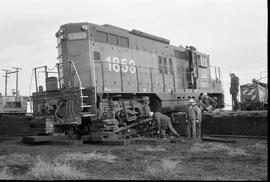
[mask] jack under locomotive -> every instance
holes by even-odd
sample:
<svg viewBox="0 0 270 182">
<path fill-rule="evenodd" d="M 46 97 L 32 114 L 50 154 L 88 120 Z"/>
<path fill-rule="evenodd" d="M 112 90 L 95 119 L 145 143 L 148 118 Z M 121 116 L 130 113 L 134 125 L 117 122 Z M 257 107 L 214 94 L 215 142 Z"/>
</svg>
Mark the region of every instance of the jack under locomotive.
<svg viewBox="0 0 270 182">
<path fill-rule="evenodd" d="M 56 129 L 64 130 L 69 134 L 79 133 L 83 134 L 102 133 L 103 137 L 113 134 L 121 133 L 123 137 L 128 127 L 147 120 L 147 105 L 154 111 L 158 111 L 169 115 L 174 113 L 183 111 L 189 99 L 197 99 L 202 92 L 206 92 L 218 102 L 217 107 L 224 108 L 224 97 L 220 69 L 210 66 L 209 55 L 199 52 L 193 47 L 178 47 L 171 45 L 169 40 L 136 30 L 131 31 L 110 25 L 97 25 L 90 23 L 70 23 L 61 26 L 56 35 L 57 39 L 58 57 L 56 76 L 50 76 L 52 72 L 46 66 L 33 69 L 37 75 L 37 70 L 44 68 L 46 88 L 39 86 L 36 75 L 36 92 L 32 94 L 34 122 L 47 121 L 52 123 L 56 132 Z M 210 73 L 212 68 L 214 71 L 214 75 Z"/>
</svg>

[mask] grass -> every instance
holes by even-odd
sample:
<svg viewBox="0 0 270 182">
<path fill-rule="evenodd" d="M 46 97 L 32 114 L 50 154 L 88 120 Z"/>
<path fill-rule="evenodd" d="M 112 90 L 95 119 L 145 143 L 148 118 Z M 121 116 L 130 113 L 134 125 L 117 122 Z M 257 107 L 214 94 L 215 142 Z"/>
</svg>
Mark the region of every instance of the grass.
<svg viewBox="0 0 270 182">
<path fill-rule="evenodd" d="M 167 180 L 180 179 L 181 173 L 180 173 L 182 168 L 179 165 L 179 161 L 173 161 L 166 159 L 162 159 L 162 161 L 156 164 L 150 165 L 152 166 L 147 166 L 147 168 L 145 174 L 147 178 L 158 180 Z"/>
<path fill-rule="evenodd" d="M 6 167 L 2 168 L 4 169 L 0 169 L 0 180 L 10 180 L 15 179 L 13 175 L 8 172 L 8 168 Z"/>
<path fill-rule="evenodd" d="M 228 151 L 228 155 L 231 157 L 239 157 L 244 156 L 245 157 L 252 156 L 250 154 L 246 153 L 247 152 L 243 149 L 239 148 L 234 148 L 236 149 L 232 149 Z"/>
<path fill-rule="evenodd" d="M 9 179 L 16 179 L 20 178 L 20 176 L 28 171 L 34 161 L 34 157 L 33 159 L 29 154 L 20 153 L 22 154 L 17 153 L 13 153 L 9 155 L 4 155 L 0 156 L 0 168 L 2 168 L 1 172 L 1 176 L 3 177 L 7 177 Z"/>
<path fill-rule="evenodd" d="M 256 149 L 261 149 L 266 150 L 267 148 L 266 144 L 263 144 L 259 142 L 256 143 L 252 146 Z"/>
<path fill-rule="evenodd" d="M 0 161 L 3 162 L 8 165 L 24 165 L 30 161 L 31 161 L 32 157 L 28 154 L 24 154 L 23 152 L 22 154 L 16 153 L 12 153 L 14 154 L 0 156 Z"/>
<path fill-rule="evenodd" d="M 193 154 L 197 154 L 205 152 L 206 153 L 208 153 L 220 151 L 229 151 L 230 149 L 227 145 L 216 143 L 208 142 L 210 143 L 194 143 L 190 149 L 189 152 Z"/>
<path fill-rule="evenodd" d="M 200 157 L 204 156 L 199 154 L 204 154 L 202 153 L 209 155 L 217 153 L 223 153 L 226 154 L 222 156 L 226 157 L 224 156 L 235 157 L 248 157 L 252 155 L 250 154 L 248 154 L 245 149 L 241 148 L 232 148 L 224 144 L 217 143 L 213 143 L 209 142 L 211 143 L 196 143 L 190 148 L 189 153 L 194 154 L 198 157 Z"/>
<path fill-rule="evenodd" d="M 66 162 L 70 161 L 77 162 L 81 162 L 98 161 L 112 163 L 114 163 L 116 160 L 117 158 L 118 157 L 110 154 L 103 155 L 105 154 L 95 152 L 87 153 L 76 152 L 74 153 L 67 153 L 60 155 L 55 159 L 58 160 Z"/>
<path fill-rule="evenodd" d="M 87 153 L 76 152 L 74 153 L 66 153 L 59 155 L 52 159 L 46 159 L 46 155 L 39 156 L 33 157 L 28 154 L 24 154 L 14 153 L 13 154 L 0 156 L 0 179 L 12 179 L 35 180 L 66 180 L 87 179 L 95 177 L 81 171 L 76 168 L 79 166 L 74 166 L 72 162 L 82 162 L 86 163 L 92 161 L 108 162 L 110 163 L 114 162 L 117 158 L 116 156 L 109 154 L 104 154 L 95 152 Z"/>
<path fill-rule="evenodd" d="M 146 146 L 143 148 L 135 149 L 138 151 L 142 151 L 155 152 L 162 151 L 166 151 L 166 149 L 161 146 L 157 146 L 153 147 L 146 145 L 148 146 Z"/>
<path fill-rule="evenodd" d="M 35 180 L 72 180 L 83 179 L 87 179 L 87 175 L 84 173 L 72 167 L 69 163 L 51 162 L 46 161 L 45 158 L 38 156 L 37 158 L 38 160 L 25 176 L 28 180 L 29 178 Z"/>
<path fill-rule="evenodd" d="M 202 181 L 248 181 L 246 179 L 232 178 L 233 179 L 229 178 L 225 178 L 220 176 L 205 176 L 207 177 L 203 177 Z"/>
<path fill-rule="evenodd" d="M 0 171 L 0 179 L 8 180 L 11 179 L 35 180 L 63 180 L 82 179 L 86 179 L 87 175 L 73 167 L 69 162 L 63 161 L 50 161 L 46 160 L 46 155 L 41 156 L 39 155 L 36 157 L 32 157 L 28 154 L 22 154 L 14 153 L 9 155 L 0 156 L 0 168 L 4 165 Z"/>
<path fill-rule="evenodd" d="M 186 158 L 186 151 L 177 154 L 177 158 L 171 159 L 173 158 L 163 151 L 167 151 L 167 144 L 164 149 L 162 145 L 157 146 L 148 145 L 135 149 L 139 151 L 157 152 L 152 159 L 143 161 L 143 159 L 150 159 L 141 152 L 133 152 L 137 155 L 130 161 L 126 160 L 126 156 L 123 157 L 121 152 L 116 156 L 106 152 L 65 152 L 55 156 L 50 155 L 36 156 L 23 153 L 15 153 L 7 155 L 0 155 L 0 180 L 70 180 L 95 179 L 107 177 L 111 179 L 133 179 L 137 178 L 157 180 L 179 180 L 183 179 L 189 169 L 184 164 L 191 161 L 184 159 L 180 159 L 179 154 Z M 241 162 L 250 162 L 250 164 L 259 166 L 260 163 L 265 164 L 267 160 L 267 156 L 260 157 L 261 153 L 264 154 L 267 149 L 267 144 L 258 142 L 258 143 L 246 146 L 242 146 L 237 148 L 233 145 L 211 142 L 195 143 L 189 148 L 188 152 L 195 160 L 198 159 L 210 158 L 211 160 L 217 156 L 224 159 L 238 163 Z M 226 178 L 213 176 L 207 174 L 202 176 L 202 179 L 207 180 L 224 180 Z M 162 160 L 165 154 L 168 158 Z M 138 156 L 144 156 L 144 158 L 135 158 Z M 119 177 L 114 178 L 115 174 Z M 156 161 L 158 156 L 160 160 Z M 94 172 L 98 170 L 98 174 Z"/>
</svg>

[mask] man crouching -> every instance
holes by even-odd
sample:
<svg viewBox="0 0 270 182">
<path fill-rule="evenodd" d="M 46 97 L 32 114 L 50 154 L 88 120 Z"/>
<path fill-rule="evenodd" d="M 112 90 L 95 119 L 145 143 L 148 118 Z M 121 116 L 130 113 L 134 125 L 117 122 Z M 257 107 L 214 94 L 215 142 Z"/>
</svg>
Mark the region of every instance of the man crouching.
<svg viewBox="0 0 270 182">
<path fill-rule="evenodd" d="M 160 134 L 161 132 L 161 135 L 164 139 L 166 136 L 166 135 L 165 131 L 168 127 L 172 133 L 178 137 L 180 136 L 175 130 L 172 125 L 171 120 L 169 117 L 159 112 L 154 112 L 156 113 L 150 112 L 149 111 L 149 116 L 154 118 L 155 120 L 155 124 L 158 130 L 157 133 Z"/>
</svg>

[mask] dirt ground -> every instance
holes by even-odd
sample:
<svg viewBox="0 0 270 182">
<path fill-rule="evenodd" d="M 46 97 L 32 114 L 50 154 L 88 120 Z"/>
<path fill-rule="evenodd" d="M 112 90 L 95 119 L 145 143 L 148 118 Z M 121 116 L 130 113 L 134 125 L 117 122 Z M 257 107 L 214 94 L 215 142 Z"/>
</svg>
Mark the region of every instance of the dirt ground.
<svg viewBox="0 0 270 182">
<path fill-rule="evenodd" d="M 67 156 L 62 164 L 67 164 L 81 173 L 78 174 L 85 174 L 84 179 L 158 179 L 163 179 L 167 180 L 171 179 L 186 180 L 268 180 L 268 175 L 267 171 L 268 165 L 268 139 L 236 139 L 236 143 L 202 142 L 195 142 L 184 138 L 176 143 L 172 143 L 168 140 L 159 140 L 157 145 L 152 145 L 146 144 L 142 145 L 114 146 L 107 146 L 87 144 L 75 145 L 49 145 L 45 144 L 37 145 L 28 145 L 21 142 L 22 137 L 5 138 L 0 136 L 0 179 L 77 179 L 76 175 L 64 178 L 60 171 L 57 177 L 54 170 L 54 176 L 45 176 L 43 171 L 41 176 L 33 167 L 37 162 L 37 156 L 42 156 L 45 161 L 54 163 L 62 155 L 62 160 L 64 160 L 63 155 Z M 96 154 L 100 154 L 98 159 Z M 80 178 L 84 175 L 78 175 Z M 91 153 L 92 158 L 89 157 Z"/>
</svg>

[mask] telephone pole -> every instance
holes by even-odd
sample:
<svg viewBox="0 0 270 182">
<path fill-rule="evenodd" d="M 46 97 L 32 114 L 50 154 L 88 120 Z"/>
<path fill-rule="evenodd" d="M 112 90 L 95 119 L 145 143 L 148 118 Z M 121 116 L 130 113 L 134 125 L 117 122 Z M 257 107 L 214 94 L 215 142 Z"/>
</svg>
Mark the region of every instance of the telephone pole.
<svg viewBox="0 0 270 182">
<path fill-rule="evenodd" d="M 18 74 L 19 70 L 23 69 L 22 68 L 14 67 L 12 68 L 16 70 L 17 71 L 6 70 L 8 69 L 3 69 L 1 70 L 5 72 L 5 75 L 2 76 L 5 77 L 5 96 L 7 96 L 7 78 L 9 77 L 8 74 L 16 73 L 16 99 L 17 101 L 18 93 Z"/>
<path fill-rule="evenodd" d="M 7 79 L 9 76 L 8 75 L 10 70 L 4 69 L 1 70 L 5 72 L 5 75 L 2 76 L 5 77 L 5 96 L 7 96 Z"/>
<path fill-rule="evenodd" d="M 22 68 L 15 67 L 11 67 L 17 71 L 12 72 L 12 73 L 16 72 L 16 100 L 18 97 L 18 74 L 19 70 L 22 70 Z"/>
</svg>

